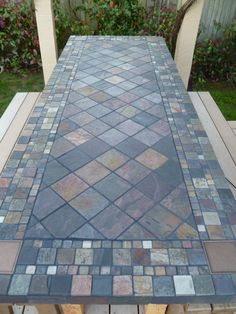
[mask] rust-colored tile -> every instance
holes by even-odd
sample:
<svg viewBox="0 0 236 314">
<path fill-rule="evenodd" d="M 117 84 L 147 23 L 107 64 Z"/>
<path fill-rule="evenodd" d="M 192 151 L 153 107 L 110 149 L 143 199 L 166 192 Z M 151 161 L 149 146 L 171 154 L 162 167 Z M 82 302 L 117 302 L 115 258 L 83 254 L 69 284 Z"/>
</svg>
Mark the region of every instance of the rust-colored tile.
<svg viewBox="0 0 236 314">
<path fill-rule="evenodd" d="M 20 249 L 21 245 L 21 241 L 0 241 L 0 274 L 9 274 L 13 273 L 14 269 L 17 259 Z"/>
<path fill-rule="evenodd" d="M 214 273 L 229 273 L 236 272 L 236 241 L 216 241 L 212 242 L 204 242 L 205 247 L 211 271 Z"/>
</svg>

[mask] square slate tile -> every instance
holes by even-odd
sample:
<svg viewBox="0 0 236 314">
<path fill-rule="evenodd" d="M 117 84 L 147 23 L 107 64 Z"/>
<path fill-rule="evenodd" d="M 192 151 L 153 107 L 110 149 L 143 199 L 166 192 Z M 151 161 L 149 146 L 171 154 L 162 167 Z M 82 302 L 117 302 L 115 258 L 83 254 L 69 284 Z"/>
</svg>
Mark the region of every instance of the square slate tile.
<svg viewBox="0 0 236 314">
<path fill-rule="evenodd" d="M 58 130 L 59 131 L 57 131 L 59 135 L 63 136 L 68 133 L 69 133 L 78 128 L 78 125 L 76 123 L 69 119 L 64 119 L 66 120 L 62 120 L 59 125 Z"/>
<path fill-rule="evenodd" d="M 140 220 L 139 223 L 152 233 L 158 238 L 163 240 L 168 238 L 169 235 L 181 224 L 181 220 L 176 216 L 169 212 L 165 209 L 157 205 L 143 216 Z"/>
<path fill-rule="evenodd" d="M 158 135 L 152 131 L 148 129 L 145 129 L 134 135 L 134 138 L 143 143 L 149 146 L 151 146 L 155 144 L 157 142 L 163 137 Z"/>
<path fill-rule="evenodd" d="M 31 279 L 31 275 L 17 274 L 16 274 L 12 276 L 12 278 L 8 294 L 11 295 L 27 295 L 28 293 Z"/>
<path fill-rule="evenodd" d="M 127 296 L 132 295 L 133 291 L 132 282 L 132 276 L 126 275 L 122 275 L 124 276 L 114 276 L 113 279 L 113 292 L 114 296 Z"/>
<path fill-rule="evenodd" d="M 95 158 L 100 155 L 107 151 L 109 148 L 110 150 L 110 146 L 101 140 L 97 138 L 93 138 L 87 142 L 81 145 L 80 144 L 80 149 L 87 155 L 92 158 Z"/>
<path fill-rule="evenodd" d="M 34 275 L 32 278 L 32 279 L 29 292 L 30 295 L 48 295 L 49 291 L 48 284 L 48 276 L 44 275 Z"/>
<path fill-rule="evenodd" d="M 135 134 L 144 128 L 143 127 L 143 126 L 129 119 L 116 126 L 117 129 L 126 134 L 130 136 L 134 135 Z"/>
<path fill-rule="evenodd" d="M 145 151 L 140 155 L 135 158 L 138 161 L 142 164 L 150 169 L 154 170 L 158 168 L 164 164 L 168 159 L 165 156 L 150 148 Z"/>
<path fill-rule="evenodd" d="M 139 191 L 135 189 L 132 189 L 119 198 L 115 203 L 115 204 L 130 216 L 134 219 L 138 219 L 147 211 L 154 205 L 154 202 Z"/>
<path fill-rule="evenodd" d="M 72 286 L 71 295 L 76 296 L 80 295 L 81 296 L 88 296 L 91 294 L 92 284 L 92 276 L 90 275 L 80 275 L 76 276 L 77 275 L 73 276 Z"/>
<path fill-rule="evenodd" d="M 100 194 L 93 189 L 89 187 L 85 192 L 81 194 L 70 202 L 70 205 L 84 217 L 89 220 L 109 205 L 109 201 Z"/>
<path fill-rule="evenodd" d="M 111 172 L 98 162 L 94 160 L 89 163 L 76 171 L 76 174 L 86 182 L 91 185 L 92 185 L 99 181 L 105 177 Z"/>
<path fill-rule="evenodd" d="M 61 196 L 65 201 L 69 201 L 75 197 L 83 191 L 89 186 L 79 178 L 73 174 L 72 173 L 58 181 L 54 184 L 52 186 L 53 190 Z"/>
<path fill-rule="evenodd" d="M 87 112 L 94 116 L 94 117 L 99 118 L 105 115 L 106 115 L 112 111 L 108 108 L 100 104 L 99 104 L 95 106 L 92 106 L 94 107 L 88 109 Z"/>
<path fill-rule="evenodd" d="M 87 163 L 91 160 L 91 157 L 90 157 L 82 151 L 81 150 L 80 148 L 76 148 L 58 158 L 58 162 L 59 162 L 65 167 L 71 171 L 75 171 L 77 169 L 81 167 Z M 51 170 L 49 171 L 54 173 L 53 174 L 53 175 L 58 176 L 58 175 L 57 171 L 56 173 Z"/>
<path fill-rule="evenodd" d="M 175 291 L 172 277 L 168 276 L 161 276 L 159 277 L 154 277 L 153 282 L 153 286 L 154 294 L 155 296 L 164 297 L 169 296 L 173 296 L 175 295 Z"/>
<path fill-rule="evenodd" d="M 147 168 L 143 166 L 139 163 L 133 160 L 131 160 L 117 170 L 116 173 L 120 176 L 128 181 L 133 184 L 136 184 L 146 177 L 150 172 Z"/>
<path fill-rule="evenodd" d="M 236 272 L 236 241 L 215 241 L 213 242 L 204 242 L 204 244 L 209 263 L 212 272 L 215 273 L 231 273 Z"/>
<path fill-rule="evenodd" d="M 88 113 L 84 111 L 82 112 L 72 116 L 70 119 L 74 122 L 79 126 L 85 126 L 83 125 L 87 124 L 92 121 L 96 119 L 91 115 Z"/>
<path fill-rule="evenodd" d="M 69 171 L 59 163 L 55 160 L 54 160 L 50 162 L 46 166 L 43 178 L 43 182 L 47 185 L 50 185 L 54 183 L 69 173 Z"/>
<path fill-rule="evenodd" d="M 127 135 L 126 135 L 115 129 L 110 129 L 98 137 L 110 145 L 114 146 L 118 144 L 127 138 Z"/>
<path fill-rule="evenodd" d="M 127 118 L 131 118 L 138 114 L 140 111 L 139 109 L 134 107 L 130 105 L 126 105 L 121 108 L 117 109 L 116 112 L 121 114 L 122 115 Z"/>
<path fill-rule="evenodd" d="M 112 292 L 112 276 L 105 275 L 101 276 L 95 275 L 93 277 L 93 284 L 92 291 L 92 295 L 97 296 L 111 296 Z"/>
<path fill-rule="evenodd" d="M 96 190 L 97 190 L 105 196 L 110 200 L 113 201 L 123 194 L 132 187 L 131 186 L 128 182 L 127 182 L 118 176 L 114 174 L 111 174 L 94 186 Z"/>
<path fill-rule="evenodd" d="M 97 161 L 101 163 L 105 166 L 111 170 L 114 170 L 118 168 L 125 163 L 128 159 L 129 158 L 115 149 L 111 149 L 102 155 L 97 158 Z"/>
<path fill-rule="evenodd" d="M 51 151 L 51 155 L 56 158 L 59 157 L 64 154 L 71 150 L 75 147 L 71 142 L 64 138 L 60 138 L 56 140 L 55 140 L 52 147 Z"/>
<path fill-rule="evenodd" d="M 109 125 L 105 123 L 100 120 L 96 119 L 96 120 L 84 126 L 84 129 L 87 130 L 87 131 L 95 136 L 99 135 L 108 130 L 109 128 L 110 130 L 110 126 Z"/>
<path fill-rule="evenodd" d="M 177 296 L 184 295 L 195 295 L 195 291 L 193 283 L 192 277 L 188 275 L 182 275 L 180 276 L 174 276 L 174 282 L 176 294 Z"/>
<path fill-rule="evenodd" d="M 235 295 L 235 288 L 234 284 L 230 275 L 214 275 L 212 276 L 215 289 L 217 295 Z"/>
<path fill-rule="evenodd" d="M 78 129 L 65 135 L 64 137 L 70 142 L 77 146 L 78 146 L 86 142 L 92 138 L 93 136 L 89 133 L 83 129 L 81 128 L 79 129 Z"/>
<path fill-rule="evenodd" d="M 9 275 L 0 275 L 0 295 L 6 295 L 8 290 L 8 287 L 10 283 L 11 276 Z"/>
<path fill-rule="evenodd" d="M 105 116 L 102 117 L 101 120 L 113 127 L 118 124 L 126 120 L 126 119 L 127 118 L 122 115 L 114 111 L 110 113 Z"/>
<path fill-rule="evenodd" d="M 158 175 L 158 173 L 152 172 L 139 183 L 138 182 L 137 189 L 139 190 L 143 193 L 148 197 L 156 201 L 160 201 L 168 194 L 173 190 L 173 188 L 163 177 Z"/>
<path fill-rule="evenodd" d="M 91 220 L 91 224 L 105 236 L 106 238 L 111 239 L 116 239 L 127 227 L 133 223 L 133 221 L 130 217 L 125 214 L 115 206 L 111 205 L 105 209 L 99 214 L 94 218 Z M 112 221 L 111 219 L 110 217 L 112 217 Z"/>
<path fill-rule="evenodd" d="M 168 122 L 167 122 L 163 120 L 159 120 L 159 121 L 151 125 L 150 128 L 151 129 L 159 134 L 163 136 L 165 136 L 169 135 L 171 131 L 169 126 Z"/>
<path fill-rule="evenodd" d="M 40 220 L 45 217 L 51 213 L 56 209 L 62 206 L 65 202 L 65 201 L 50 188 L 43 189 L 45 190 L 40 191 L 36 199 L 35 205 L 33 210 L 33 214 Z"/>
<path fill-rule="evenodd" d="M 215 295 L 215 291 L 212 279 L 213 278 L 209 275 L 200 275 L 202 276 L 197 275 L 193 275 L 192 277 L 196 293 L 196 295 L 201 296 L 211 295 Z"/>
<path fill-rule="evenodd" d="M 141 112 L 134 117 L 133 120 L 138 123 L 146 127 L 149 126 L 154 123 L 157 119 L 155 116 L 143 111 L 144 112 Z M 138 102 L 137 100 L 136 102 Z"/>
<path fill-rule="evenodd" d="M 142 143 L 135 139 L 130 137 L 131 138 L 128 138 L 124 141 L 122 143 L 118 144 L 116 148 L 125 154 L 131 157 L 134 157 L 143 152 L 148 146 Z"/>
<path fill-rule="evenodd" d="M 19 253 L 21 246 L 21 241 L 15 241 L 0 241 L 0 274 L 9 274 L 13 273 L 15 266 Z"/>
<path fill-rule="evenodd" d="M 62 296 L 70 295 L 72 282 L 72 276 L 66 275 L 54 275 L 56 276 L 52 276 L 51 280 L 50 293 L 51 295 L 55 295 Z"/>
<path fill-rule="evenodd" d="M 134 283 L 134 294 L 137 296 L 149 296 L 153 295 L 152 277 L 150 276 L 135 276 L 133 277 Z"/>
<path fill-rule="evenodd" d="M 39 251 L 38 257 L 37 260 L 37 264 L 46 265 L 53 265 L 55 261 L 56 255 L 56 249 L 54 248 L 41 248 Z"/>
</svg>

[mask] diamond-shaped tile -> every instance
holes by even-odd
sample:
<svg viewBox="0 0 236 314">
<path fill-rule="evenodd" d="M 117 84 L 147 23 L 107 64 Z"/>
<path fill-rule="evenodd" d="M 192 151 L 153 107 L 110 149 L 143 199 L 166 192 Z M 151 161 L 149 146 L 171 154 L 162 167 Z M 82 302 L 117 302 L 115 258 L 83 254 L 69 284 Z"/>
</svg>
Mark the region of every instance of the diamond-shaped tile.
<svg viewBox="0 0 236 314">
<path fill-rule="evenodd" d="M 183 219 L 187 219 L 192 213 L 191 207 L 187 193 L 184 189 L 177 188 L 174 190 L 162 200 L 161 204 L 167 208 L 172 212 L 177 215 Z"/>
<path fill-rule="evenodd" d="M 154 202 L 139 191 L 135 189 L 132 189 L 119 198 L 115 203 L 115 204 L 130 216 L 135 219 L 138 219 L 151 208 L 154 204 Z"/>
<path fill-rule="evenodd" d="M 119 76 L 115 75 L 110 77 L 109 77 L 105 79 L 107 81 L 115 85 L 124 81 L 125 79 Z"/>
<path fill-rule="evenodd" d="M 140 110 L 130 105 L 125 105 L 127 106 L 124 106 L 116 110 L 117 113 L 119 113 L 128 118 L 131 118 L 138 114 L 140 111 Z"/>
<path fill-rule="evenodd" d="M 149 174 L 150 172 L 151 171 L 137 162 L 133 160 L 132 160 L 128 162 L 116 171 L 116 173 L 120 175 L 120 176 L 128 181 L 133 184 L 137 184 L 139 182 Z"/>
<path fill-rule="evenodd" d="M 140 124 L 142 124 L 142 125 L 147 127 L 148 126 L 154 123 L 157 119 L 156 117 L 146 112 L 142 112 L 138 114 L 132 119 L 135 121 Z"/>
<path fill-rule="evenodd" d="M 112 205 L 105 209 L 93 219 L 91 221 L 92 225 L 103 234 L 103 235 L 109 239 L 116 239 L 127 227 L 133 223 L 133 221 L 130 217 L 125 214 L 115 206 L 113 205 Z"/>
<path fill-rule="evenodd" d="M 111 98 L 113 99 L 110 99 L 103 103 L 103 105 L 112 110 L 115 110 L 122 107 L 126 105 L 126 103 L 125 103 L 120 100 L 116 98 Z"/>
<path fill-rule="evenodd" d="M 165 136 L 169 135 L 171 131 L 170 132 L 170 128 L 168 122 L 167 122 L 163 120 L 159 120 L 159 121 L 151 125 L 150 128 L 151 129 L 161 135 Z"/>
<path fill-rule="evenodd" d="M 123 141 L 123 140 L 127 138 L 127 135 L 126 135 L 115 129 L 110 129 L 98 137 L 100 138 L 107 143 L 111 145 L 116 145 Z"/>
<path fill-rule="evenodd" d="M 79 228 L 85 223 L 85 219 L 80 215 L 73 210 L 68 204 L 66 204 L 55 212 L 50 215 L 42 221 L 42 223 L 45 227 L 54 237 L 59 238 L 65 238 Z"/>
<path fill-rule="evenodd" d="M 82 151 L 81 151 L 80 147 L 74 149 L 60 157 L 58 160 L 60 163 L 70 170 L 73 171 L 81 167 L 87 163 L 92 159 Z"/>
<path fill-rule="evenodd" d="M 112 96 L 107 94 L 108 93 L 102 92 L 98 92 L 90 96 L 90 98 L 98 103 L 100 103 L 104 102 L 109 99 L 113 97 Z"/>
<path fill-rule="evenodd" d="M 71 120 L 78 124 L 79 126 L 83 126 L 83 125 L 87 124 L 95 119 L 94 117 L 86 112 L 83 112 L 79 113 L 71 117 Z"/>
<path fill-rule="evenodd" d="M 130 136 L 134 135 L 135 134 L 144 128 L 143 127 L 143 126 L 129 119 L 116 126 L 116 128 L 123 132 L 124 133 Z"/>
<path fill-rule="evenodd" d="M 97 160 L 111 170 L 115 170 L 116 169 L 125 163 L 128 159 L 129 158 L 115 149 L 111 149 L 102 155 L 97 158 Z"/>
<path fill-rule="evenodd" d="M 51 155 L 56 158 L 71 150 L 75 147 L 72 143 L 68 141 L 64 138 L 60 138 L 56 140 L 55 140 L 52 147 L 51 151 Z"/>
<path fill-rule="evenodd" d="M 73 131 L 74 130 L 78 128 L 78 125 L 69 119 L 64 119 L 66 120 L 62 120 L 59 125 L 57 133 L 62 136 Z"/>
<path fill-rule="evenodd" d="M 99 135 L 111 128 L 110 127 L 109 125 L 105 123 L 100 120 L 96 119 L 96 120 L 84 126 L 83 128 L 95 136 Z"/>
<path fill-rule="evenodd" d="M 62 116 L 62 118 L 67 118 L 72 116 L 76 114 L 81 111 L 80 108 L 79 108 L 76 106 L 72 104 L 67 104 L 64 109 Z"/>
<path fill-rule="evenodd" d="M 48 188 L 41 191 L 40 191 L 36 199 L 35 205 L 33 210 L 33 214 L 39 219 L 41 219 L 43 218 L 52 212 L 56 209 L 60 207 L 65 203 L 63 199 L 57 195 L 54 191 L 49 188 Z"/>
<path fill-rule="evenodd" d="M 76 174 L 80 177 L 85 181 L 90 184 L 94 184 L 102 179 L 110 173 L 111 172 L 99 163 L 94 160 L 76 171 Z"/>
<path fill-rule="evenodd" d="M 52 184 L 63 177 L 69 173 L 69 171 L 59 163 L 55 160 L 54 160 L 50 162 L 46 166 L 43 178 L 43 182 L 47 185 L 51 185 Z"/>
<path fill-rule="evenodd" d="M 135 139 L 130 137 L 131 138 L 128 138 L 124 141 L 118 145 L 117 144 L 117 149 L 131 157 L 135 157 L 136 156 L 145 150 L 148 146 L 142 143 Z"/>
<path fill-rule="evenodd" d="M 58 193 L 61 197 L 67 201 L 69 201 L 86 189 L 88 186 L 88 185 L 76 176 L 74 174 L 70 174 L 65 177 L 54 184 L 52 186 L 53 190 Z"/>
<path fill-rule="evenodd" d="M 127 118 L 122 115 L 116 112 L 111 112 L 111 113 L 101 118 L 101 120 L 110 125 L 110 126 L 114 126 L 126 120 L 126 119 Z"/>
<path fill-rule="evenodd" d="M 88 141 L 85 143 L 81 145 L 80 144 L 80 149 L 86 154 L 92 158 L 95 158 L 105 152 L 110 148 L 110 146 L 101 140 L 97 138 L 93 138 L 93 139 Z"/>
<path fill-rule="evenodd" d="M 84 192 L 70 202 L 70 205 L 84 217 L 89 220 L 109 205 L 109 201 L 100 194 L 93 189 L 89 188 Z"/>
<path fill-rule="evenodd" d="M 142 192 L 148 197 L 156 201 L 160 201 L 161 200 L 168 194 L 173 190 L 173 188 L 170 183 L 172 182 L 170 181 L 165 180 L 165 177 L 159 176 L 156 172 L 152 172 L 139 183 L 138 182 L 137 188 Z"/>
<path fill-rule="evenodd" d="M 99 105 L 93 106 L 94 107 L 88 109 L 87 112 L 88 112 L 92 115 L 97 118 L 99 118 L 111 112 L 112 111 L 108 108 L 100 104 Z"/>
<path fill-rule="evenodd" d="M 179 218 L 160 206 L 155 206 L 155 207 L 145 214 L 139 221 L 139 223 L 149 231 L 155 235 L 159 238 L 164 240 L 165 239 L 181 224 L 181 220 Z"/>
<path fill-rule="evenodd" d="M 77 146 L 84 143 L 93 137 L 91 134 L 81 128 L 69 133 L 65 135 L 65 138 L 72 143 Z"/>
<path fill-rule="evenodd" d="M 95 185 L 95 187 L 98 191 L 104 195 L 109 199 L 112 201 L 113 201 L 123 194 L 124 193 L 131 187 L 129 183 L 128 183 L 124 180 L 118 176 L 112 173 L 104 179 Z"/>
<path fill-rule="evenodd" d="M 168 160 L 165 156 L 150 148 L 145 151 L 140 155 L 136 157 L 137 162 L 138 161 L 145 166 L 153 170 L 157 169 L 158 168 Z"/>
<path fill-rule="evenodd" d="M 161 136 L 160 136 L 152 131 L 148 129 L 145 129 L 134 135 L 134 138 L 149 146 L 151 146 L 157 142 L 163 137 Z"/>
</svg>

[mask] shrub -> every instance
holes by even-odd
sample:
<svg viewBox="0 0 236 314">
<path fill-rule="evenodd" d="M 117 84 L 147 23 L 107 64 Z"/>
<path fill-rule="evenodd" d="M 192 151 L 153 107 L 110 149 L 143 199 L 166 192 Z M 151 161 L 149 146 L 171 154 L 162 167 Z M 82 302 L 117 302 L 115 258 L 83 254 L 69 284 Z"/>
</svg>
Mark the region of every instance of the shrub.
<svg viewBox="0 0 236 314">
<path fill-rule="evenodd" d="M 194 83 L 196 84 L 203 83 L 207 80 L 218 81 L 228 81 L 232 83 L 236 83 L 236 20 L 234 20 L 232 24 L 228 27 L 223 30 L 223 35 L 218 39 L 207 39 L 201 42 L 197 43 L 194 54 L 191 76 Z"/>
<path fill-rule="evenodd" d="M 18 71 L 23 68 L 34 69 L 39 68 L 41 64 L 40 62 L 39 43 L 38 41 L 36 23 L 34 13 L 28 0 L 17 4 L 9 3 L 2 4 L 0 8 L 0 64 L 9 70 Z"/>
</svg>

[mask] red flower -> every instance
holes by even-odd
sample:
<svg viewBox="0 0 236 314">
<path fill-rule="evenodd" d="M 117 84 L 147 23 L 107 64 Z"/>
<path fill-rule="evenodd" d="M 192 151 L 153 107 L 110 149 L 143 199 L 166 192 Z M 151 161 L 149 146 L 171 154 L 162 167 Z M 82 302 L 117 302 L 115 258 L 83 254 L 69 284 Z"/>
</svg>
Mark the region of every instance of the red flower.
<svg viewBox="0 0 236 314">
<path fill-rule="evenodd" d="M 114 6 L 114 2 L 111 0 L 109 3 L 109 7 L 111 10 Z"/>
</svg>

